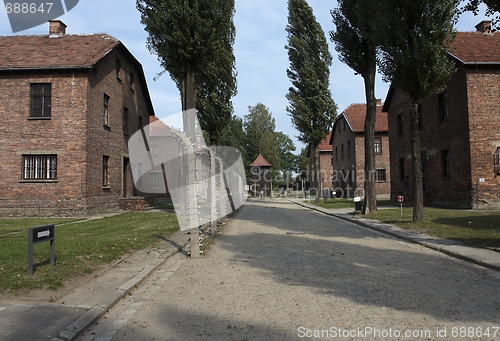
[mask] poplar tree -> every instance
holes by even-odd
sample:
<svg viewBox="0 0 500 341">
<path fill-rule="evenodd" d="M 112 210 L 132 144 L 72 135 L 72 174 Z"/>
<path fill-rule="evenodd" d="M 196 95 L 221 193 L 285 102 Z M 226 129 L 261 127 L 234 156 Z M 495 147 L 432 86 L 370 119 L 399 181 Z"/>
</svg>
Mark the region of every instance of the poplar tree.
<svg viewBox="0 0 500 341">
<path fill-rule="evenodd" d="M 337 30 L 329 32 L 331 39 L 336 45 L 336 49 L 339 54 L 339 59 L 364 78 L 366 105 L 366 112 L 364 138 L 365 154 L 364 183 L 365 203 L 363 213 L 367 214 L 377 210 L 375 180 L 373 176 L 375 171 L 375 155 L 374 136 L 376 120 L 377 101 L 375 95 L 375 80 L 378 42 L 376 32 L 377 27 L 373 25 L 373 19 L 379 15 L 380 3 L 369 0 L 338 0 L 338 8 L 330 12 Z"/>
<path fill-rule="evenodd" d="M 312 187 L 318 189 L 319 163 L 318 146 L 327 135 L 332 126 L 337 110 L 336 105 L 332 98 L 329 88 L 329 67 L 332 63 L 332 59 L 324 32 L 314 16 L 312 9 L 305 0 L 288 0 L 288 24 L 286 28 L 288 35 L 288 43 L 285 47 L 288 51 L 290 66 L 287 70 L 287 74 L 292 84 L 286 96 L 289 102 L 287 109 L 294 125 L 299 132 L 298 139 L 309 145 L 313 152 L 313 157 L 310 163 Z M 319 201 L 320 192 L 316 190 L 316 201 Z"/>
<path fill-rule="evenodd" d="M 235 31 L 233 21 L 234 11 L 234 0 L 136 0 L 136 6 L 141 14 L 141 21 L 149 35 L 147 39 L 147 47 L 152 53 L 156 54 L 164 70 L 168 72 L 180 91 L 183 112 L 196 108 L 197 103 L 197 92 L 203 83 L 202 96 L 203 100 L 201 121 L 206 129 L 208 127 L 209 135 L 217 131 L 221 125 L 217 113 L 217 107 L 224 111 L 223 118 L 229 120 L 232 107 L 227 101 L 235 90 L 234 58 L 232 48 Z M 184 124 L 186 132 L 192 139 L 194 132 L 194 122 L 185 120 Z M 221 93 L 220 99 L 215 97 Z"/>
<path fill-rule="evenodd" d="M 381 46 L 383 53 L 380 66 L 386 80 L 392 83 L 393 87 L 399 89 L 408 96 L 411 102 L 410 106 L 411 148 L 414 198 L 413 203 L 413 221 L 422 222 L 424 218 L 423 205 L 423 181 L 420 148 L 420 141 L 418 125 L 418 101 L 432 95 L 444 91 L 455 68 L 448 56 L 447 48 L 454 37 L 454 25 L 457 13 L 457 1 L 453 0 L 384 0 L 381 4 L 384 15 L 378 17 L 383 39 Z"/>
<path fill-rule="evenodd" d="M 275 120 L 267 107 L 261 103 L 256 104 L 258 105 L 248 107 L 250 113 L 244 116 L 243 125 L 245 133 L 245 138 L 244 147 L 247 157 L 246 169 L 257 157 L 261 153 L 267 161 L 272 165 L 272 170 L 280 170 L 280 161 L 278 153 L 278 144 L 275 132 Z"/>
</svg>

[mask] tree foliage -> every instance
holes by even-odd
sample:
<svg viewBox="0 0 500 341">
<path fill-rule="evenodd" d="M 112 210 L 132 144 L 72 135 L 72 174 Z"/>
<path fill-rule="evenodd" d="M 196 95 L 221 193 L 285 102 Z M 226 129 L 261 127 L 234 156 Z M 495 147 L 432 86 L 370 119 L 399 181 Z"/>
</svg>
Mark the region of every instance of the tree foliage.
<svg viewBox="0 0 500 341">
<path fill-rule="evenodd" d="M 336 106 L 331 96 L 329 88 L 329 67 L 332 63 L 332 59 L 324 32 L 314 16 L 312 9 L 305 0 L 288 0 L 288 24 L 286 28 L 288 35 L 288 43 L 287 47 L 290 64 L 287 74 L 292 84 L 287 95 L 290 105 L 287 109 L 295 126 L 299 132 L 299 140 L 303 142 L 318 145 L 326 136 L 336 114 Z"/>
<path fill-rule="evenodd" d="M 248 107 L 249 113 L 244 117 L 243 126 L 245 133 L 245 138 L 244 149 L 248 158 L 245 166 L 249 166 L 251 162 L 257 158 L 259 154 L 262 154 L 267 161 L 272 164 L 272 170 L 280 170 L 280 159 L 278 153 L 278 145 L 275 133 L 275 120 L 267 107 L 261 103 L 256 104 L 258 105 Z"/>
<path fill-rule="evenodd" d="M 383 53 L 380 66 L 386 80 L 392 82 L 392 86 L 401 90 L 410 98 L 411 153 L 412 157 L 414 203 L 413 220 L 418 222 L 423 221 L 423 183 L 418 124 L 418 101 L 432 95 L 443 91 L 455 69 L 447 54 L 447 46 L 454 38 L 454 27 L 457 11 L 457 2 L 453 0 L 416 0 L 412 1 L 400 0 L 385 0 L 379 4 L 384 8 L 384 16 L 379 18 L 379 25 L 383 24 L 381 35 L 383 39 L 381 46 Z"/>
<path fill-rule="evenodd" d="M 235 30 L 233 22 L 234 11 L 234 0 L 136 0 L 136 6 L 141 14 L 141 21 L 149 35 L 147 39 L 147 46 L 150 51 L 158 56 L 161 66 L 168 72 L 180 91 L 183 111 L 195 108 L 200 104 L 200 120 L 202 127 L 208 131 L 211 140 L 217 142 L 220 138 L 220 127 L 230 119 L 232 110 L 230 99 L 235 92 L 236 86 L 232 46 L 234 42 Z M 185 121 L 185 128 L 191 135 L 194 128 L 194 123 Z M 197 102 L 197 89 L 201 97 L 201 104 Z"/>
<path fill-rule="evenodd" d="M 316 151 L 313 164 L 315 170 L 319 169 L 319 159 L 317 151 L 318 146 L 327 135 L 336 115 L 337 108 L 332 98 L 329 88 L 329 67 L 332 63 L 332 59 L 324 32 L 314 16 L 312 9 L 305 0 L 288 0 L 288 24 L 286 28 L 288 35 L 288 44 L 285 48 L 287 49 L 290 63 L 287 74 L 292 84 L 286 96 L 289 102 L 287 109 L 291 117 L 292 122 L 299 132 L 298 139 L 312 146 Z M 317 187 L 316 171 L 312 171 L 312 177 L 313 185 Z"/>
<path fill-rule="evenodd" d="M 365 179 L 365 205 L 362 213 L 367 214 L 376 210 L 376 198 L 375 179 L 369 175 L 375 172 L 375 156 L 374 137 L 377 107 L 375 93 L 375 80 L 378 42 L 377 27 L 374 23 L 374 19 L 380 15 L 380 3 L 369 0 L 338 0 L 339 7 L 331 12 L 336 29 L 330 33 L 331 40 L 336 43 L 336 49 L 339 54 L 339 59 L 363 77 L 365 86 L 366 108 L 366 113 L 364 137 L 365 151 L 365 165 L 364 169 Z"/>
<path fill-rule="evenodd" d="M 210 145 L 219 145 L 224 133 L 224 129 L 230 122 L 233 112 L 233 107 L 231 98 L 236 95 L 236 82 L 235 59 L 233 51 L 233 47 L 235 39 L 235 29 L 233 21 L 234 11 L 234 0 L 225 0 L 220 3 L 220 7 L 214 8 L 214 11 L 222 12 L 218 16 L 226 19 L 221 26 L 221 32 L 223 33 L 217 43 L 217 47 L 213 50 L 218 54 L 208 63 L 206 68 L 198 78 L 197 85 L 197 96 L 196 107 L 198 111 L 198 117 L 202 130 L 208 132 Z"/>
</svg>

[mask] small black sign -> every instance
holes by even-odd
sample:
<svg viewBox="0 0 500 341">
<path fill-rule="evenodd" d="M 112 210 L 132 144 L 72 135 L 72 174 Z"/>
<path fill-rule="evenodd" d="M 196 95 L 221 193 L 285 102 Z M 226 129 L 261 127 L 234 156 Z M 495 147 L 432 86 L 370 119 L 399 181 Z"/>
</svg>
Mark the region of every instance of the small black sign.
<svg viewBox="0 0 500 341">
<path fill-rule="evenodd" d="M 55 234 L 54 224 L 50 225 L 48 225 L 30 228 L 30 233 L 32 236 L 32 241 L 34 244 L 50 240 L 54 240 Z"/>
</svg>

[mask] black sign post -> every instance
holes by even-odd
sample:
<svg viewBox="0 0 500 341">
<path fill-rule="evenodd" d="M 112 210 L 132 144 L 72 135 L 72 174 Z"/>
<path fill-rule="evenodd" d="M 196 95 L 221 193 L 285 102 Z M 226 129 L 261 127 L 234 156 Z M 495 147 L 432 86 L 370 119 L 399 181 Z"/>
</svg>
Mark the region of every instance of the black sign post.
<svg viewBox="0 0 500 341">
<path fill-rule="evenodd" d="M 29 227 L 28 234 L 28 272 L 29 276 L 33 276 L 33 245 L 39 243 L 43 242 L 50 241 L 50 262 L 53 267 L 55 264 L 55 244 L 54 246 L 55 238 L 55 231 L 54 224 L 48 225 L 30 228 Z"/>
</svg>

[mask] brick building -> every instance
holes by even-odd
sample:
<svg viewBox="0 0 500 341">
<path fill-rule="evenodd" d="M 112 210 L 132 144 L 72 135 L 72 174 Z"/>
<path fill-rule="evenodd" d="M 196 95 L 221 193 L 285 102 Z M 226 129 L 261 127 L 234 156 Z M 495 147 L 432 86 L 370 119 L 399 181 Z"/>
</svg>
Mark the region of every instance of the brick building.
<svg viewBox="0 0 500 341">
<path fill-rule="evenodd" d="M 330 131 L 323 141 L 322 141 L 318 147 L 319 163 L 319 170 L 318 172 L 320 192 L 323 196 L 327 195 L 327 191 L 332 191 L 333 189 L 331 178 L 333 173 L 332 160 L 332 147 L 330 143 L 331 136 L 332 132 Z M 314 155 L 310 154 L 314 151 L 309 147 L 309 160 L 313 160 Z M 309 172 L 310 175 L 310 169 Z"/>
<path fill-rule="evenodd" d="M 500 54 L 500 33 L 491 33 L 490 21 L 485 21 L 476 26 L 476 32 L 458 32 L 455 40 L 449 49 L 449 56 L 455 63 L 457 70 L 452 77 L 444 93 L 433 95 L 419 103 L 421 155 L 424 178 L 424 204 L 435 206 L 458 208 L 500 208 L 500 175 L 499 171 L 500 139 Z M 411 179 L 405 187 L 406 177 L 412 178 L 410 143 L 409 100 L 398 89 L 390 88 L 384 108 L 389 114 L 389 124 L 391 157 L 392 201 L 399 195 L 407 195 L 411 202 Z"/>
<path fill-rule="evenodd" d="M 365 161 L 364 128 L 366 113 L 366 104 L 353 104 L 346 109 L 335 120 L 330 141 L 332 148 L 332 156 L 333 172 L 332 181 L 337 197 L 351 198 L 355 196 L 364 196 L 364 173 Z M 382 112 L 382 104 L 379 99 L 377 102 L 377 111 L 375 131 L 375 150 L 376 154 L 375 163 L 376 172 L 372 175 L 376 183 L 375 187 L 377 195 L 390 195 L 390 160 L 388 127 L 387 114 Z"/>
<path fill-rule="evenodd" d="M 128 138 L 143 125 L 147 125 L 154 113 L 146 82 L 141 65 L 120 41 L 105 34 L 73 35 L 66 34 L 66 26 L 60 21 L 50 21 L 48 35 L 14 36 L 0 36 L 0 114 L 2 118 L 0 125 L 0 149 L 2 157 L 0 168 L 0 214 L 15 215 L 80 215 L 95 211 L 105 211 L 117 209 L 121 198 L 131 198 L 135 193 L 130 168 L 127 145 Z"/>
</svg>

